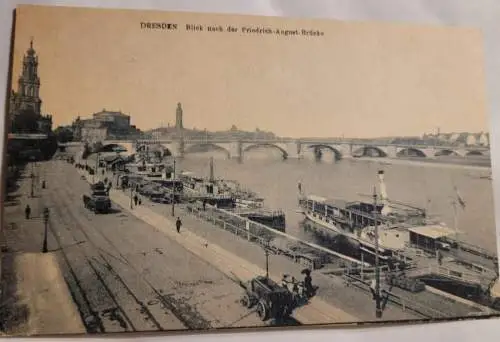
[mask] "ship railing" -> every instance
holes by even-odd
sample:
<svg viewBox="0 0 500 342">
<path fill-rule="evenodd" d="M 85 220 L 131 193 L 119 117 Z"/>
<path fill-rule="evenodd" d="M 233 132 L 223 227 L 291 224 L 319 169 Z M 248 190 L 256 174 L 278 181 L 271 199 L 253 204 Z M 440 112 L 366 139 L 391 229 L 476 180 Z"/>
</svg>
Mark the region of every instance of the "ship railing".
<svg viewBox="0 0 500 342">
<path fill-rule="evenodd" d="M 242 217 L 235 213 L 224 209 L 214 207 L 210 205 L 206 205 L 204 210 L 200 206 L 200 202 L 195 204 L 187 206 L 187 210 L 199 218 L 210 222 L 223 229 L 257 244 L 268 247 L 278 254 L 282 254 L 291 258 L 298 262 L 301 260 L 305 262 L 305 266 L 310 267 L 309 261 L 315 263 L 317 259 L 323 264 L 334 263 L 340 260 L 347 265 L 356 264 L 362 264 L 368 267 L 368 263 L 363 262 L 321 246 L 300 239 L 296 237 Z"/>
<path fill-rule="evenodd" d="M 471 254 L 472 254 L 497 262 L 498 258 L 498 257 L 489 251 L 485 249 L 475 245 L 450 237 L 449 236 L 446 240 L 452 243 L 456 243 L 459 249 L 460 249 Z"/>
<path fill-rule="evenodd" d="M 418 277 L 436 275 L 442 276 L 453 279 L 458 280 L 472 284 L 483 284 L 491 279 L 477 274 L 469 273 L 467 272 L 454 270 L 448 267 L 442 266 L 430 265 L 428 266 L 419 268 L 410 272 L 412 277 Z"/>
<path fill-rule="evenodd" d="M 284 211 L 280 209 L 272 209 L 264 207 L 248 208 L 240 208 L 236 207 L 236 208 L 229 210 L 227 210 L 231 212 L 239 215 L 244 214 L 260 213 L 275 216 L 280 216 L 284 215 Z"/>
</svg>

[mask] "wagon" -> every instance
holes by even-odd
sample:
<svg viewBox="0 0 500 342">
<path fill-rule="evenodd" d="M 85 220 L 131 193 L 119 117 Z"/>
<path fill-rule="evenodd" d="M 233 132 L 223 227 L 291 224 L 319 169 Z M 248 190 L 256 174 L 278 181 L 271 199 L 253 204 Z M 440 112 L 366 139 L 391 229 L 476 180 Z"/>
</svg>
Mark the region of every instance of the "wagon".
<svg viewBox="0 0 500 342">
<path fill-rule="evenodd" d="M 287 289 L 268 278 L 263 276 L 259 276 L 242 285 L 245 290 L 245 292 L 241 299 L 241 304 L 250 309 L 256 305 L 256 311 L 262 322 L 272 318 L 279 319 L 290 317 L 294 307 L 294 298 L 292 293 Z"/>
</svg>

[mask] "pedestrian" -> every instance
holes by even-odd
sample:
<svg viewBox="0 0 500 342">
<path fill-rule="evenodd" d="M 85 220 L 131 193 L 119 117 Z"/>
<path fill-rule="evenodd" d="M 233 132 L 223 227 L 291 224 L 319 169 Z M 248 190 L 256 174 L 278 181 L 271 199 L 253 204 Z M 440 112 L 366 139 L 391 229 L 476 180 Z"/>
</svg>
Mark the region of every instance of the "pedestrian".
<svg viewBox="0 0 500 342">
<path fill-rule="evenodd" d="M 203 211 L 206 211 L 206 200 L 203 200 Z"/>
<path fill-rule="evenodd" d="M 312 283 L 312 276 L 311 278 L 310 272 L 307 272 L 305 277 L 304 280 L 304 289 L 305 287 L 307 297 L 311 297 L 313 295 L 314 289 Z"/>
<path fill-rule="evenodd" d="M 25 211 L 25 215 L 26 219 L 30 219 L 31 209 L 29 205 L 26 205 Z"/>
<path fill-rule="evenodd" d="M 180 217 L 178 217 L 176 221 L 176 224 L 177 232 L 180 233 L 180 228 L 181 230 L 182 223 L 180 219 Z"/>
<path fill-rule="evenodd" d="M 134 196 L 134 202 L 137 207 L 138 202 L 138 198 L 137 194 L 135 195 Z"/>
<path fill-rule="evenodd" d="M 141 205 L 142 201 L 140 196 L 138 199 L 138 204 Z"/>
</svg>

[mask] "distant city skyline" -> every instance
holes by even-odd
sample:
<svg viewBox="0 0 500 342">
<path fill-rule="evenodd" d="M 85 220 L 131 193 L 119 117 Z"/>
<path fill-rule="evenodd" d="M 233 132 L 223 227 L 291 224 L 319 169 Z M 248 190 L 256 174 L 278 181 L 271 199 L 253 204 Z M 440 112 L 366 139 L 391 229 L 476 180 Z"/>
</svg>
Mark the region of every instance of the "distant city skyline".
<svg viewBox="0 0 500 342">
<path fill-rule="evenodd" d="M 175 123 L 176 104 L 181 101 L 184 111 L 184 127 L 212 131 L 227 131 L 233 124 L 243 131 L 253 131 L 257 128 L 285 137 L 339 137 L 366 138 L 386 136 L 419 136 L 436 131 L 437 126 L 444 132 L 474 132 L 488 131 L 481 33 L 475 29 L 309 20 L 181 13 L 167 13 L 45 8 L 43 17 L 25 7 L 16 21 L 24 23 L 16 29 L 13 66 L 13 85 L 20 72 L 22 58 L 32 36 L 40 61 L 39 72 L 42 84 L 40 90 L 44 112 L 53 115 L 54 126 L 68 125 L 78 116 L 85 118 L 103 108 L 131 115 L 131 123 L 144 131 Z M 322 38 L 248 36 L 225 33 L 212 33 L 141 31 L 137 24 L 147 19 L 156 20 L 178 21 L 181 28 L 184 23 L 207 23 L 240 26 L 244 24 L 311 27 L 326 32 Z M 76 32 L 82 24 L 90 28 L 86 33 Z M 119 35 L 127 40 L 116 40 Z"/>
</svg>

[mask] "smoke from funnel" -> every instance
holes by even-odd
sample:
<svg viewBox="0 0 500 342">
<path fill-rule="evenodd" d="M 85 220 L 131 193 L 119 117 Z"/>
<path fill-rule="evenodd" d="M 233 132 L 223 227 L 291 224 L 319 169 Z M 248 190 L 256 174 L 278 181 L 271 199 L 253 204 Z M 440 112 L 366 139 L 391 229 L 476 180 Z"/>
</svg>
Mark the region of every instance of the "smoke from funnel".
<svg viewBox="0 0 500 342">
<path fill-rule="evenodd" d="M 384 206 L 383 205 L 382 214 L 386 215 L 391 212 L 391 210 L 388 203 L 388 199 L 385 182 L 384 179 L 384 173 L 383 169 L 378 171 L 379 185 L 379 189 L 381 201 Z"/>
</svg>

